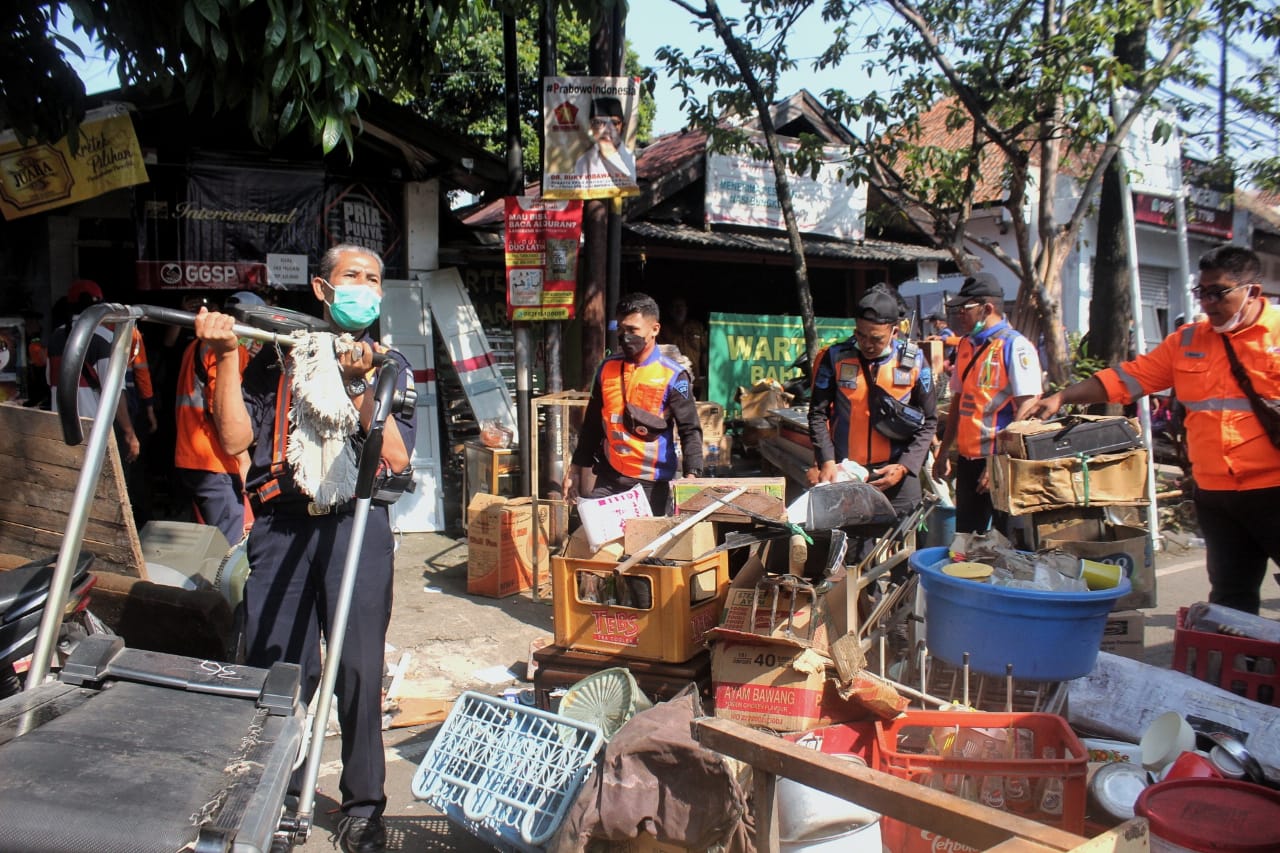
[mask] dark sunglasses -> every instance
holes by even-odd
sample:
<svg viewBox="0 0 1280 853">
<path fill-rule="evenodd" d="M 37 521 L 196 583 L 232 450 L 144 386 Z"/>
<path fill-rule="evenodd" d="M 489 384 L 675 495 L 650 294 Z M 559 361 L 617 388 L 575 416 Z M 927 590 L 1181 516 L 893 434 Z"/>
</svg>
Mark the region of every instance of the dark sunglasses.
<svg viewBox="0 0 1280 853">
<path fill-rule="evenodd" d="M 1191 291 L 1194 297 L 1199 301 L 1212 304 L 1221 302 L 1228 294 L 1243 287 L 1248 287 L 1250 284 L 1240 284 L 1232 287 L 1218 290 L 1211 290 L 1207 291 L 1199 287 L 1193 287 Z"/>
</svg>

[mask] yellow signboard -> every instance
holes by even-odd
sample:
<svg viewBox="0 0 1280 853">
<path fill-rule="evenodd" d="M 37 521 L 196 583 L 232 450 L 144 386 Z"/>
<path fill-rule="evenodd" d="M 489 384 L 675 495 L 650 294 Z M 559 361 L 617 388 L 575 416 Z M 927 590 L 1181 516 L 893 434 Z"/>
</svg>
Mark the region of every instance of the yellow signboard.
<svg viewBox="0 0 1280 853">
<path fill-rule="evenodd" d="M 124 107 L 115 106 L 89 112 L 80 126 L 78 151 L 72 155 L 65 138 L 51 144 L 39 143 L 27 145 L 19 142 L 12 132 L 0 133 L 0 212 L 8 221 L 86 200 L 110 191 L 146 182 L 148 178 L 137 138 L 130 118 Z"/>
</svg>

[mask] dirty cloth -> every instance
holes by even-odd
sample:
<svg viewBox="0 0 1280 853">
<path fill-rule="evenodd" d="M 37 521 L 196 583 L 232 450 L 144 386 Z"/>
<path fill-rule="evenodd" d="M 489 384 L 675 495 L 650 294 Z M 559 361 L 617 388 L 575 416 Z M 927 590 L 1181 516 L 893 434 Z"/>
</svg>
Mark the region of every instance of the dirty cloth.
<svg viewBox="0 0 1280 853">
<path fill-rule="evenodd" d="M 672 698 L 643 711 L 624 724 L 606 746 L 548 849 L 552 853 L 574 853 L 585 849 L 590 838 L 618 841 L 634 839 L 646 831 L 662 842 L 678 844 L 693 850 L 707 850 L 723 843 L 725 851 L 745 853 L 754 849 L 745 820 L 747 809 L 746 797 L 723 756 L 700 745 L 691 735 L 692 720 L 703 715 L 696 689 L 691 685 Z"/>
<path fill-rule="evenodd" d="M 318 505 L 333 506 L 352 499 L 355 493 L 358 465 L 354 446 L 348 439 L 359 430 L 359 414 L 347 393 L 338 362 L 339 356 L 355 348 L 357 344 L 349 333 L 339 336 L 325 332 L 300 333 L 293 333 L 291 389 L 292 399 L 289 415 L 291 425 L 286 453 L 297 486 Z"/>
</svg>

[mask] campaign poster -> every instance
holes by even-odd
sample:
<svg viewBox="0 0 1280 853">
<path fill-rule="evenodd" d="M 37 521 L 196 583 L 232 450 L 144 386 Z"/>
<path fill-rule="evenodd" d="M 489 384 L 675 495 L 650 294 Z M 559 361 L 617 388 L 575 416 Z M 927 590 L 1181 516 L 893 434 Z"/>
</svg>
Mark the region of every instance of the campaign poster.
<svg viewBox="0 0 1280 853">
<path fill-rule="evenodd" d="M 582 202 L 575 200 L 552 201 L 536 197 L 508 196 L 505 201 L 505 259 L 507 286 L 507 318 L 516 321 L 573 320 L 582 223 Z"/>
<path fill-rule="evenodd" d="M 89 199 L 110 191 L 145 183 L 148 177 L 131 119 L 125 107 L 117 105 L 90 111 L 80 125 L 77 151 L 72 153 L 66 136 L 54 143 L 22 144 L 12 130 L 0 134 L 0 213 L 9 220 L 42 212 Z"/>
<path fill-rule="evenodd" d="M 641 88 L 639 77 L 548 77 L 543 79 L 544 155 L 543 197 L 551 199 L 596 199 L 638 195 L 635 149 Z"/>
</svg>

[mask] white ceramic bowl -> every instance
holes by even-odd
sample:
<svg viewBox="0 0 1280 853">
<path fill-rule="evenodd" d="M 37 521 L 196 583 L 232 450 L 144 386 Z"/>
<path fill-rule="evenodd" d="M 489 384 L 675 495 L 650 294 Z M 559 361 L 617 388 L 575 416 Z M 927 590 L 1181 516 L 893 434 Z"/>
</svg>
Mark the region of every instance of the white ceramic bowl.
<svg viewBox="0 0 1280 853">
<path fill-rule="evenodd" d="M 1160 715 L 1155 719 L 1141 738 L 1140 744 L 1143 767 L 1157 773 L 1170 764 L 1183 752 L 1194 751 L 1196 740 L 1194 731 L 1182 716 L 1176 712 L 1171 711 Z"/>
</svg>

